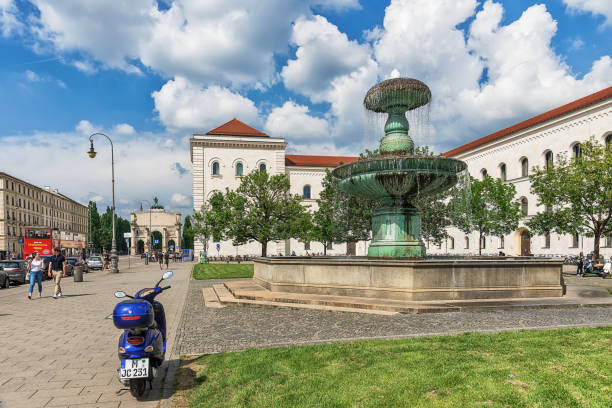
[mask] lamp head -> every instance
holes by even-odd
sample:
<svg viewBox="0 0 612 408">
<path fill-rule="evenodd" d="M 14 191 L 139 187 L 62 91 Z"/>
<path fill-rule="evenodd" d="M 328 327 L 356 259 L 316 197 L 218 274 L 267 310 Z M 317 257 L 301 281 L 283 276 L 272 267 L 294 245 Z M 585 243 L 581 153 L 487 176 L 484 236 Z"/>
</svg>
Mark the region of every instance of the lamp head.
<svg viewBox="0 0 612 408">
<path fill-rule="evenodd" d="M 95 157 L 97 153 L 94 149 L 93 145 L 93 141 L 91 141 L 90 150 L 89 149 L 88 154 L 90 158 L 95 158 Z"/>
</svg>

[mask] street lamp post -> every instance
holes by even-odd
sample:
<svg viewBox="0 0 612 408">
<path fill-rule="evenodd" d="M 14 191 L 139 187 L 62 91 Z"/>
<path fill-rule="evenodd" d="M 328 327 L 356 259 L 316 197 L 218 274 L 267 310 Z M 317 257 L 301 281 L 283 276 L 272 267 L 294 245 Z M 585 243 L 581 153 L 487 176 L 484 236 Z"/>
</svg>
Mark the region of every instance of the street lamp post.
<svg viewBox="0 0 612 408">
<path fill-rule="evenodd" d="M 95 133 L 89 136 L 90 144 L 90 149 L 88 152 L 89 157 L 93 159 L 97 154 L 94 149 L 93 142 L 93 137 L 97 135 L 103 136 L 107 138 L 110 143 L 111 147 L 111 159 L 112 181 L 112 233 L 111 256 L 111 267 L 110 269 L 111 273 L 118 273 L 118 258 L 116 246 L 115 219 L 115 191 L 114 184 L 115 186 L 114 169 L 114 150 L 112 140 L 106 135 L 102 133 Z"/>
</svg>

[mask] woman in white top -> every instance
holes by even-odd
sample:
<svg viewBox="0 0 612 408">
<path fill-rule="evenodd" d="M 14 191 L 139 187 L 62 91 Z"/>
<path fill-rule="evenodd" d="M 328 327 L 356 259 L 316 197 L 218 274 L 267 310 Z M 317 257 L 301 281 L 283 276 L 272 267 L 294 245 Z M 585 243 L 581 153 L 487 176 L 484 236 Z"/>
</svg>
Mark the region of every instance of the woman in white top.
<svg viewBox="0 0 612 408">
<path fill-rule="evenodd" d="M 31 301 L 33 289 L 36 282 L 38 283 L 39 299 L 42 294 L 42 278 L 44 266 L 44 260 L 40 256 L 39 252 L 34 252 L 28 266 L 29 272 L 29 288 L 28 297 Z"/>
</svg>

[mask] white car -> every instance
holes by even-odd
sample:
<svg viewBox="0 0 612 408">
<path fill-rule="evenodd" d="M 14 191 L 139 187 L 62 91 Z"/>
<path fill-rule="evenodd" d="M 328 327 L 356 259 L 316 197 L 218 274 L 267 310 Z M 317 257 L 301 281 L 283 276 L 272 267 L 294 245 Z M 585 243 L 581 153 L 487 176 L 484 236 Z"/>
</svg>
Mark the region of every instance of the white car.
<svg viewBox="0 0 612 408">
<path fill-rule="evenodd" d="M 87 261 L 87 265 L 89 269 L 102 269 L 103 267 L 103 262 L 102 257 L 98 256 L 91 256 Z"/>
</svg>

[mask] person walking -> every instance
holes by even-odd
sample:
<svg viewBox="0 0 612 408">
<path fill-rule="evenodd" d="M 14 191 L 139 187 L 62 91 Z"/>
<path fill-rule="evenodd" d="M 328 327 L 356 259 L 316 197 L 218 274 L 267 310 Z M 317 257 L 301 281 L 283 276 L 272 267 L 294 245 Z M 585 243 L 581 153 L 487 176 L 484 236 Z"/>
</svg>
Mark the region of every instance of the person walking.
<svg viewBox="0 0 612 408">
<path fill-rule="evenodd" d="M 61 287 L 60 282 L 62 277 L 66 277 L 66 269 L 65 258 L 58 248 L 54 248 L 54 253 L 49 264 L 48 274 L 51 279 L 51 276 L 54 280 L 55 285 L 53 298 L 57 298 L 62 296 Z"/>
<path fill-rule="evenodd" d="M 156 257 L 159 264 L 160 270 L 162 270 L 162 266 L 164 261 L 164 255 L 162 251 L 162 253 L 158 252 L 157 253 Z"/>
<path fill-rule="evenodd" d="M 166 270 L 168 270 L 169 264 L 169 258 L 170 256 L 169 251 L 166 251 L 165 255 L 164 256 L 165 263 L 166 267 Z"/>
<path fill-rule="evenodd" d="M 584 274 L 584 257 L 582 252 L 581 252 L 578 258 L 577 265 L 577 276 L 583 276 Z"/>
<path fill-rule="evenodd" d="M 34 287 L 35 283 L 38 283 L 39 299 L 42 295 L 42 280 L 44 264 L 44 260 L 41 258 L 39 253 L 36 250 L 32 255 L 32 259 L 28 262 L 29 278 L 29 288 L 28 297 L 31 301 Z"/>
</svg>

